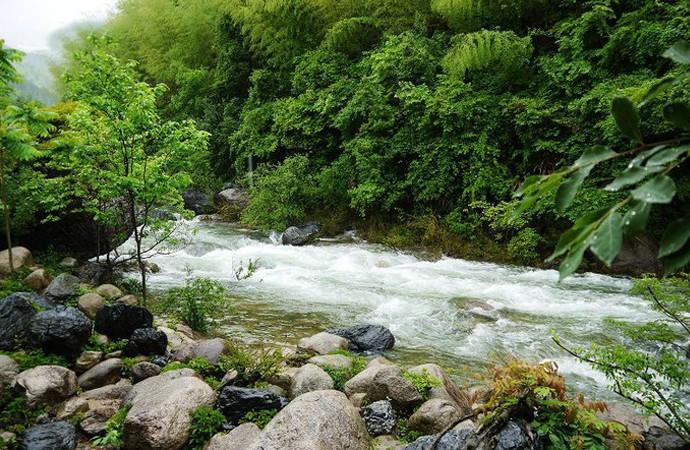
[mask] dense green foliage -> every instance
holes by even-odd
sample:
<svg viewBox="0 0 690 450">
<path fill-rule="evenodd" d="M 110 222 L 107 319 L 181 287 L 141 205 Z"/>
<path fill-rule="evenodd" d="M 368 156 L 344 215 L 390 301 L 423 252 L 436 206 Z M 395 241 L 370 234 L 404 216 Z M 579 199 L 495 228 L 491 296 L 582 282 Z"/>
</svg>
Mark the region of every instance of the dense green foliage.
<svg viewBox="0 0 690 450">
<path fill-rule="evenodd" d="M 221 430 L 226 421 L 225 416 L 218 410 L 207 406 L 203 406 L 192 412 L 192 420 L 189 440 L 183 449 L 188 450 L 202 450 L 211 437 Z"/>
<path fill-rule="evenodd" d="M 224 285 L 211 279 L 187 277 L 184 287 L 170 289 L 159 300 L 158 306 L 164 313 L 171 313 L 178 319 L 182 321 L 196 331 L 207 332 L 211 329 L 213 316 L 218 316 L 221 309 L 227 307 L 227 290 Z"/>
<path fill-rule="evenodd" d="M 122 444 L 122 435 L 124 427 L 124 423 L 130 407 L 123 406 L 107 421 L 103 435 L 101 436 L 94 437 L 91 442 L 95 448 L 119 448 Z"/>
</svg>

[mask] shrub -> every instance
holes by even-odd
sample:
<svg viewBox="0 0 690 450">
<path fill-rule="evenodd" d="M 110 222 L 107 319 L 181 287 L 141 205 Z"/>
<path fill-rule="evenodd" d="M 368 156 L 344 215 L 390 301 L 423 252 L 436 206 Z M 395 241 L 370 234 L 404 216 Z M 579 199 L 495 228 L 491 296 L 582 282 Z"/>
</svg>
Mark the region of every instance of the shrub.
<svg viewBox="0 0 690 450">
<path fill-rule="evenodd" d="M 39 350 L 22 350 L 6 354 L 17 363 L 20 371 L 26 370 L 43 365 L 57 365 L 67 367 L 71 365 L 69 361 L 62 356 L 50 354 L 46 354 Z"/>
<path fill-rule="evenodd" d="M 119 409 L 117 413 L 108 420 L 105 427 L 105 434 L 102 436 L 96 437 L 92 439 L 92 446 L 97 448 L 106 447 L 106 448 L 110 447 L 119 448 L 122 444 L 122 435 L 124 424 L 129 408 L 128 406 L 124 406 Z"/>
<path fill-rule="evenodd" d="M 366 368 L 367 362 L 366 358 L 358 355 L 355 355 L 350 352 L 345 350 L 334 352 L 334 354 L 341 354 L 348 357 L 353 362 L 350 368 L 337 368 L 329 366 L 322 367 L 323 369 L 333 380 L 336 389 L 342 391 L 346 382 Z"/>
<path fill-rule="evenodd" d="M 275 416 L 279 412 L 275 409 L 271 409 L 269 410 L 251 411 L 246 414 L 240 421 L 242 423 L 251 422 L 257 425 L 262 430 Z"/>
<path fill-rule="evenodd" d="M 185 447 L 185 450 L 201 450 L 212 436 L 221 430 L 226 421 L 224 415 L 219 411 L 213 408 L 206 406 L 202 406 L 192 413 L 192 421 L 189 441 Z"/>
<path fill-rule="evenodd" d="M 194 279 L 188 276 L 183 287 L 174 288 L 165 293 L 160 300 L 159 304 L 161 309 L 172 312 L 179 320 L 183 321 L 195 331 L 208 332 L 211 326 L 211 316 L 226 305 L 227 297 L 227 290 L 224 285 L 216 281 L 204 278 Z"/>
<path fill-rule="evenodd" d="M 268 379 L 277 373 L 283 361 L 282 353 L 268 349 L 254 350 L 247 350 L 233 344 L 228 344 L 228 353 L 221 356 L 219 361 L 218 366 L 223 374 L 230 370 L 235 369 L 238 373 L 238 378 L 241 384 L 252 385 L 259 381 Z"/>
<path fill-rule="evenodd" d="M 420 394 L 424 400 L 428 400 L 430 395 L 431 389 L 435 387 L 439 387 L 443 385 L 443 382 L 430 374 L 425 368 L 420 375 L 418 374 L 410 372 L 404 372 L 403 377 L 411 383 Z"/>
<path fill-rule="evenodd" d="M 537 249 L 543 239 L 533 228 L 525 228 L 520 231 L 508 242 L 508 252 L 511 257 L 522 262 L 534 262 L 539 260 L 539 255 Z"/>
<path fill-rule="evenodd" d="M 423 435 L 421 432 L 416 431 L 409 429 L 409 423 L 407 418 L 400 418 L 397 423 L 396 433 L 401 443 L 406 444 L 413 442 Z"/>
<path fill-rule="evenodd" d="M 36 420 L 44 411 L 42 407 L 32 407 L 27 404 L 25 395 L 16 392 L 12 387 L 7 387 L 0 392 L 0 430 L 4 430 L 18 434 L 22 434 L 27 428 L 34 424 Z"/>
</svg>

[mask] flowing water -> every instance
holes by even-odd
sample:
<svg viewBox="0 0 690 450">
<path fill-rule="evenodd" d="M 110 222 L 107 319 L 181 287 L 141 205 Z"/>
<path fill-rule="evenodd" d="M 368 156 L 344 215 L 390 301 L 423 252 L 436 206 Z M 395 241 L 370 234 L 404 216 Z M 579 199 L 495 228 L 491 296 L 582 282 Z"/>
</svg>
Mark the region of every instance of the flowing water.
<svg viewBox="0 0 690 450">
<path fill-rule="evenodd" d="M 604 322 L 605 316 L 639 322 L 648 319 L 652 313 L 644 301 L 628 294 L 630 280 L 594 274 L 576 275 L 559 284 L 557 271 L 474 262 L 450 258 L 431 261 L 363 242 L 324 242 L 302 247 L 280 246 L 274 236 L 253 233 L 228 224 L 196 221 L 189 224 L 197 230 L 192 243 L 182 250 L 151 259 L 163 269 L 149 278 L 154 291 L 181 285 L 189 268 L 195 277 L 208 277 L 227 283 L 232 289 L 231 309 L 220 319 L 221 329 L 229 336 L 248 342 L 296 342 L 301 338 L 334 326 L 341 327 L 362 323 L 381 324 L 391 329 L 398 341 L 389 357 L 405 366 L 436 361 L 461 380 L 468 379 L 472 371 L 511 355 L 534 362 L 554 358 L 574 388 L 610 399 L 603 376 L 558 350 L 549 338 L 554 329 L 563 341 L 578 345 L 609 341 L 614 335 Z M 257 271 L 249 278 L 237 282 L 236 271 L 251 260 L 257 262 Z"/>
</svg>

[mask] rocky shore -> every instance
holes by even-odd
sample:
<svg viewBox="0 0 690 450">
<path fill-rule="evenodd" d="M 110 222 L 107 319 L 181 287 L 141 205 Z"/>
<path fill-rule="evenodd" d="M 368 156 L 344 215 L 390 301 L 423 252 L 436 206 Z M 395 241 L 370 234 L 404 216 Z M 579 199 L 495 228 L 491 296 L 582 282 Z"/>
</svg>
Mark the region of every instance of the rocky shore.
<svg viewBox="0 0 690 450">
<path fill-rule="evenodd" d="M 34 292 L 17 292 L 0 300 L 0 382 L 3 411 L 0 417 L 0 447 L 30 450 L 66 450 L 93 448 L 144 450 L 204 449 L 209 450 L 428 450 L 492 449 L 501 450 L 539 450 L 550 446 L 531 424 L 528 415 L 516 410 L 489 427 L 485 419 L 491 414 L 482 405 L 493 395 L 491 382 L 469 389 L 460 387 L 434 362 L 404 369 L 385 357 L 395 343 L 395 336 L 383 326 L 368 324 L 328 330 L 301 339 L 296 346 L 273 345 L 262 348 L 245 348 L 219 337 L 200 336 L 184 324 L 169 323 L 139 305 L 137 297 L 112 284 L 91 285 L 89 277 L 71 275 L 82 273 L 73 261 L 62 260 L 69 272 L 51 279 L 44 269 L 33 265 L 30 251 L 21 249 L 15 264 L 32 269 L 23 281 Z M 615 421 L 640 438 L 636 446 L 648 449 L 679 450 L 688 447 L 657 423 L 643 418 L 624 405 L 609 405 L 600 412 L 601 419 Z"/>
</svg>

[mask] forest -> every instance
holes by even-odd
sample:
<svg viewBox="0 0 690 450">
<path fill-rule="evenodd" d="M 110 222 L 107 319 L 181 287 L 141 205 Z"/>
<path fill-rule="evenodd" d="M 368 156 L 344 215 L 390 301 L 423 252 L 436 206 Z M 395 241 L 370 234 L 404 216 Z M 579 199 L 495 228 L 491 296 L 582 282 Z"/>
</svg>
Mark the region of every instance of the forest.
<svg viewBox="0 0 690 450">
<path fill-rule="evenodd" d="M 85 24 L 60 37 L 63 56 L 50 69 L 57 81 L 52 89 L 34 83 L 45 64 L 6 45 L 0 29 L 0 230 L 0 292 L 0 324 L 23 323 L 0 331 L 0 366 L 10 360 L 21 370 L 63 366 L 79 371 L 85 353 L 101 354 L 77 379 L 116 358 L 116 382 L 84 381 L 86 387 L 112 386 L 121 378 L 135 382 L 131 392 L 93 429 L 82 411 L 65 413 L 72 391 L 60 408 L 37 410 L 22 374 L 11 377 L 14 390 L 0 378 L 1 429 L 0 448 L 11 448 L 44 411 L 70 418 L 78 436 L 96 448 L 197 450 L 213 443 L 218 433 L 256 423 L 254 446 L 213 448 L 308 450 L 314 448 L 388 449 L 373 438 L 390 435 L 403 449 L 683 450 L 690 441 L 690 277 L 690 0 L 120 0 L 105 22 Z M 193 369 L 199 377 L 184 376 L 196 402 L 171 437 L 160 437 L 137 406 L 137 387 L 149 378 Z M 343 413 L 356 406 L 353 430 L 364 419 L 365 432 L 346 431 L 347 443 L 304 429 L 304 443 L 290 442 L 280 422 L 303 397 L 319 391 L 309 383 L 347 394 L 345 407 L 334 397 L 324 409 Z M 46 336 L 37 316 L 55 311 L 83 316 L 83 336 Z M 645 415 L 640 430 L 628 415 L 577 392 L 600 395 L 603 378 L 610 391 Z M 265 346 L 270 333 L 289 340 L 290 353 L 236 347 L 237 334 Z M 372 431 L 368 416 L 379 402 L 389 402 L 392 425 L 387 432 Z M 28 289 L 41 293 L 49 306 L 32 299 L 26 324 L 12 315 Z M 484 369 L 481 385 L 457 387 L 456 381 L 469 382 L 461 363 Z M 418 356 L 426 349 L 454 365 L 452 376 Z M 394 354 L 407 369 L 374 357 L 392 349 L 397 337 L 402 350 Z M 241 405 L 244 395 L 264 395 L 262 406 Z M 525 442 L 501 444 L 514 425 Z M 567 362 L 568 386 L 551 357 Z M 349 424 L 350 418 L 324 415 L 326 423 Z M 442 400 L 450 403 L 451 413 L 434 415 Z M 493 367 L 490 356 L 500 353 L 510 360 Z M 31 72 L 26 90 L 17 68 Z M 467 419 L 473 428 L 471 436 L 457 428 Z M 392 386 L 408 388 L 411 401 Z M 130 330 L 119 321 L 141 323 Z M 379 371 L 389 377 L 377 385 Z"/>
</svg>

